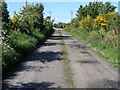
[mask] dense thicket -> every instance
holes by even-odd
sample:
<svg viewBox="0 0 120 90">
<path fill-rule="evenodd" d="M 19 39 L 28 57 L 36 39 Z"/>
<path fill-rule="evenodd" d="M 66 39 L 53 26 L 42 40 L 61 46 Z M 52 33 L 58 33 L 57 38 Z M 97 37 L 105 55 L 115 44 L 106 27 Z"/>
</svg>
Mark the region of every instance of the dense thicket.
<svg viewBox="0 0 120 90">
<path fill-rule="evenodd" d="M 88 16 L 86 15 L 90 15 L 93 19 L 94 18 L 99 15 L 106 14 L 109 12 L 114 12 L 114 11 L 116 7 L 110 4 L 112 3 L 108 2 L 107 1 L 104 5 L 102 2 L 92 2 L 94 3 L 90 2 L 89 4 L 84 7 L 81 5 L 80 6 L 78 10 L 77 9 L 77 14 L 76 14 L 79 19 L 83 19 L 81 18 Z"/>
<path fill-rule="evenodd" d="M 0 0 L 0 27 L 2 27 L 2 2 Z"/>
<path fill-rule="evenodd" d="M 72 19 L 71 22 L 66 25 L 66 31 L 70 33 L 76 37 L 85 44 L 90 47 L 101 55 L 115 66 L 117 67 L 118 65 L 118 34 L 120 26 L 120 16 L 115 11 L 115 9 L 116 7 L 110 4 L 112 3 L 108 2 L 104 3 L 100 2 L 90 2 L 88 5 L 84 6 L 80 5 L 79 9 L 77 11 L 77 15 L 76 13 L 77 18 Z"/>
<path fill-rule="evenodd" d="M 15 13 L 13 17 L 10 19 L 9 20 L 9 15 L 7 9 L 7 5 L 4 1 L 2 5 L 3 12 L 2 19 L 7 25 L 7 26 L 4 25 L 2 29 L 2 41 L 3 39 L 2 48 L 2 60 L 3 74 L 10 69 L 16 65 L 17 63 L 22 61 L 23 60 L 22 58 L 33 51 L 37 46 L 43 44 L 43 43 L 46 39 L 47 38 L 52 34 L 53 30 L 52 26 L 53 22 L 51 20 L 47 21 L 43 17 L 43 12 L 44 8 L 43 4 L 28 4 L 22 8 L 20 13 Z M 4 9 L 5 7 L 5 11 Z M 49 22 L 49 26 L 48 24 Z"/>
<path fill-rule="evenodd" d="M 9 13 L 7 9 L 7 4 L 4 2 L 2 2 L 2 22 L 4 22 L 8 23 L 9 21 Z"/>
</svg>

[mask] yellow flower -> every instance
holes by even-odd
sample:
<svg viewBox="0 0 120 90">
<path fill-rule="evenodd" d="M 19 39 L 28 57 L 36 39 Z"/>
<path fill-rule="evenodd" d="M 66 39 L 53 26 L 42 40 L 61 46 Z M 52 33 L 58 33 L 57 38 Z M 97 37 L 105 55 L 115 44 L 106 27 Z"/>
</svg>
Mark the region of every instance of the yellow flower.
<svg viewBox="0 0 120 90">
<path fill-rule="evenodd" d="M 81 20 L 80 23 L 81 26 L 84 22 L 84 20 Z"/>
<path fill-rule="evenodd" d="M 19 19 L 20 19 L 21 15 L 20 14 L 16 14 L 12 17 L 11 21 L 13 24 L 14 26 Z"/>
<path fill-rule="evenodd" d="M 106 26 L 107 26 L 107 21 L 105 16 L 102 16 L 100 15 L 95 18 L 97 19 L 94 19 L 94 24 L 96 25 L 92 26 L 97 28 L 99 25 L 99 27 L 103 26 L 101 27 Z"/>
<path fill-rule="evenodd" d="M 91 15 L 87 15 L 85 18 L 86 23 L 87 22 L 89 22 L 93 19 L 89 16 Z"/>
<path fill-rule="evenodd" d="M 110 12 L 106 14 L 109 15 L 107 16 L 113 17 L 117 15 L 117 13 L 115 12 Z"/>
<path fill-rule="evenodd" d="M 107 26 L 107 24 L 105 23 L 101 23 L 101 26 Z"/>
</svg>

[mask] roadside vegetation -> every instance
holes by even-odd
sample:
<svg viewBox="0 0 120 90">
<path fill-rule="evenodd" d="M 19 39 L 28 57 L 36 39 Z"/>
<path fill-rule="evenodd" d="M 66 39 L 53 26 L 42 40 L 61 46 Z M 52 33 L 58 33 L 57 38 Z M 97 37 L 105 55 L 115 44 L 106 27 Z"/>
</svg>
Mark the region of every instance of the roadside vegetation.
<svg viewBox="0 0 120 90">
<path fill-rule="evenodd" d="M 2 69 L 3 75 L 12 68 L 19 63 L 23 61 L 23 57 L 24 57 L 29 54 L 39 45 L 43 44 L 45 40 L 49 37 L 50 37 L 54 30 L 53 31 L 52 25 L 53 27 L 53 22 L 52 22 L 50 17 L 49 16 L 44 19 L 43 16 L 44 6 L 41 4 L 27 4 L 27 5 L 22 7 L 21 12 L 17 13 L 16 12 L 12 18 L 9 18 L 9 13 L 7 9 L 7 5 L 6 2 L 2 2 L 2 16 L 1 14 L 2 20 Z"/>
<path fill-rule="evenodd" d="M 79 40 L 89 47 L 91 48 L 103 57 L 115 67 L 116 67 L 120 68 L 120 63 L 118 59 L 118 46 L 120 46 L 118 43 L 118 33 L 120 29 L 120 15 L 117 15 L 119 14 L 115 12 L 115 9 L 116 7 L 110 4 L 112 3 L 108 2 L 104 3 L 100 2 L 90 2 L 88 5 L 84 6 L 80 5 L 79 9 L 77 11 L 77 15 L 76 13 L 77 18 L 73 18 L 70 23 L 66 24 L 65 30 L 70 34 L 74 36 Z"/>
<path fill-rule="evenodd" d="M 75 88 L 74 83 L 73 76 L 70 63 L 70 60 L 68 59 L 66 46 L 63 38 L 62 39 L 61 41 L 62 47 L 63 58 L 64 70 L 65 78 L 66 82 L 70 88 Z M 59 29 L 60 36 L 62 36 L 62 33 Z"/>
</svg>

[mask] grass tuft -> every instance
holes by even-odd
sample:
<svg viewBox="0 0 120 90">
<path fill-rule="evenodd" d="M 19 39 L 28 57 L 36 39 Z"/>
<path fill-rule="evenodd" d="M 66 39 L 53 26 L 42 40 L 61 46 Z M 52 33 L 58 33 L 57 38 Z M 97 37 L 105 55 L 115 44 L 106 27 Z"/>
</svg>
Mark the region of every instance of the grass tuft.
<svg viewBox="0 0 120 90">
<path fill-rule="evenodd" d="M 70 88 L 75 88 L 74 83 L 73 76 L 70 64 L 70 61 L 67 56 L 68 55 L 67 50 L 63 39 L 63 37 L 61 41 L 62 49 L 63 57 L 64 71 L 66 82 Z M 60 32 L 59 30 L 60 36 L 62 36 L 61 30 Z"/>
</svg>

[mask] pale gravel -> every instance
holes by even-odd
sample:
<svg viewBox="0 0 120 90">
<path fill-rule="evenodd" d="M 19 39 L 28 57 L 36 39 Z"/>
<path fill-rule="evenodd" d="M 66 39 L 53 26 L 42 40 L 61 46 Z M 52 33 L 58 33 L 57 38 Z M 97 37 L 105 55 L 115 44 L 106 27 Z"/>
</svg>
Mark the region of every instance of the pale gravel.
<svg viewBox="0 0 120 90">
<path fill-rule="evenodd" d="M 64 40 L 68 51 L 68 56 L 71 64 L 72 72 L 73 70 L 73 75 L 74 83 L 76 88 L 118 88 L 118 71 L 115 67 L 114 69 L 111 64 L 106 61 L 98 55 L 93 51 L 83 44 L 81 44 L 78 40 L 74 38 L 70 35 L 63 31 L 62 32 L 63 36 L 68 36 L 68 38 Z M 72 46 L 75 45 L 80 46 L 78 47 L 70 47 Z"/>
<path fill-rule="evenodd" d="M 47 40 L 45 44 L 41 47 L 39 48 L 28 57 L 27 61 L 20 65 L 18 70 L 15 72 L 15 76 L 11 76 L 9 79 L 5 79 L 4 81 L 6 85 L 3 86 L 6 88 L 51 88 L 68 88 L 67 84 L 65 82 L 64 72 L 63 63 L 63 59 L 61 51 L 61 47 L 62 47 L 60 43 L 61 39 L 58 31 L 56 29 L 55 33 L 52 38 Z M 112 65 L 111 65 L 93 51 L 86 46 L 82 44 L 76 39 L 62 30 L 61 29 L 63 37 L 66 47 L 67 47 L 68 57 L 70 61 L 71 68 L 72 70 L 74 83 L 76 88 L 118 88 L 118 71 L 117 69 L 112 67 Z M 80 45 L 80 47 L 70 47 L 73 45 Z"/>
<path fill-rule="evenodd" d="M 52 38 L 47 40 L 43 46 L 36 49 L 26 60 L 26 62 L 23 62 L 18 68 L 15 73 L 15 76 L 12 76 L 7 79 L 4 80 L 4 82 L 3 87 L 6 88 L 38 88 L 67 88 L 67 86 L 65 82 L 64 72 L 63 65 L 63 59 L 61 49 L 61 44 L 60 46 L 61 39 L 58 39 L 58 36 L 60 36 L 58 31 L 55 31 Z"/>
</svg>

